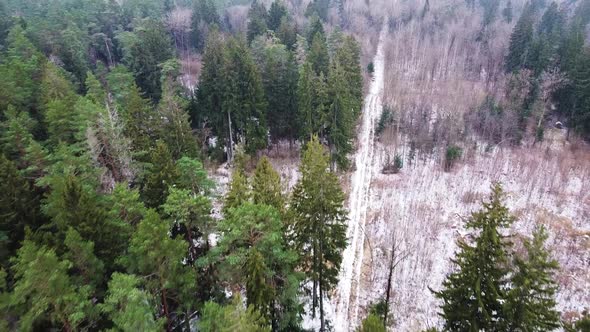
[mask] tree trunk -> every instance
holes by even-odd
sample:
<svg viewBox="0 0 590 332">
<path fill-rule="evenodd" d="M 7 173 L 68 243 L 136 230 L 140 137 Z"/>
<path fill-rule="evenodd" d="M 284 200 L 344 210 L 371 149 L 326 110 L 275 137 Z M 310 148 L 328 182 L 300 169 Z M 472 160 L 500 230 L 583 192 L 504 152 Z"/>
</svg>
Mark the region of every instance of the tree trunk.
<svg viewBox="0 0 590 332">
<path fill-rule="evenodd" d="M 166 298 L 166 290 L 164 289 L 163 288 L 161 292 L 161 296 L 162 304 L 164 309 L 164 313 L 166 317 L 167 322 L 166 323 L 166 331 L 171 331 L 171 327 L 170 323 L 171 319 L 170 319 L 168 306 Z"/>
<path fill-rule="evenodd" d="M 383 319 L 383 322 L 384 326 L 387 326 L 387 319 L 389 312 L 389 308 L 390 298 L 392 283 L 392 277 L 394 269 L 395 251 L 395 244 L 396 246 L 395 239 L 392 242 L 391 256 L 390 258 L 388 270 L 388 277 L 386 290 L 385 305 L 385 311 Z"/>
<path fill-rule="evenodd" d="M 229 138 L 228 149 L 228 162 L 230 162 L 230 164 L 233 159 L 233 141 L 232 126 L 231 115 L 229 111 L 230 110 L 227 111 L 228 121 Z"/>
</svg>

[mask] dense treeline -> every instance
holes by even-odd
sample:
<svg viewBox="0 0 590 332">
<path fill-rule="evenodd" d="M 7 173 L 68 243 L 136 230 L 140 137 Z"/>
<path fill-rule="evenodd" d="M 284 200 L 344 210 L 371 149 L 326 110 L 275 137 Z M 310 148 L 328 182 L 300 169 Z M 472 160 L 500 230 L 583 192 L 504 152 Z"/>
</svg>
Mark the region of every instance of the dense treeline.
<svg viewBox="0 0 590 332">
<path fill-rule="evenodd" d="M 496 142 L 507 141 L 518 144 L 528 134 L 538 141 L 543 139 L 544 129 L 549 123 L 550 116 L 555 115 L 564 122 L 568 130 L 572 130 L 586 137 L 590 136 L 590 115 L 588 83 L 590 51 L 585 43 L 587 27 L 590 15 L 590 4 L 586 1 L 561 3 L 540 1 L 529 1 L 524 6 L 512 33 L 505 61 L 505 71 L 509 76 L 504 96 L 500 98 L 489 97 L 477 111 L 478 127 L 487 138 Z"/>
<path fill-rule="evenodd" d="M 361 110 L 362 80 L 359 63 L 360 51 L 355 39 L 337 31 L 327 37 L 318 10 L 308 9 L 310 24 L 305 28 L 295 26 L 284 4 L 277 0 L 268 10 L 255 0 L 251 6 L 246 34 L 231 35 L 212 0 L 180 1 L 14 1 L 0 2 L 0 291 L 1 330 L 119 330 L 128 331 L 187 330 L 196 323 L 201 331 L 301 331 L 304 296 L 309 295 L 314 316 L 319 311 L 323 331 L 327 326 L 322 303 L 335 284 L 345 242 L 344 194 L 332 169 L 348 165 L 354 122 Z M 285 193 L 278 174 L 257 152 L 282 139 L 305 143 L 301 167 L 302 177 L 291 194 Z M 208 177 L 202 161 L 210 157 L 234 161 L 235 168 L 220 220 L 212 217 L 213 182 Z M 203 71 L 195 92 L 182 85 L 181 57 L 186 52 L 203 52 Z M 256 168 L 250 175 L 248 158 L 258 160 Z M 190 28 L 174 20 L 188 16 Z M 191 15 L 180 15 L 179 9 L 194 8 Z"/>
</svg>

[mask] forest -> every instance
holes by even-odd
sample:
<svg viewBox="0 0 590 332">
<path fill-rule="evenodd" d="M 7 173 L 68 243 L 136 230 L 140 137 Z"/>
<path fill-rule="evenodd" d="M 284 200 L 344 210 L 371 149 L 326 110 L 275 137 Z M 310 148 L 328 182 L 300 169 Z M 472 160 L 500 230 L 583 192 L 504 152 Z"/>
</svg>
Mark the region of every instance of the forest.
<svg viewBox="0 0 590 332">
<path fill-rule="evenodd" d="M 432 0 L 419 1 L 291 0 L 0 0 L 0 317 L 0 331 L 406 331 L 590 331 L 590 294 L 582 289 L 582 299 L 566 300 L 581 310 L 564 312 L 560 295 L 562 263 L 550 249 L 555 239 L 553 227 L 539 223 L 527 228 L 526 237 L 512 232 L 523 213 L 511 205 L 513 187 L 502 178 L 480 179 L 486 193 L 473 193 L 468 212 L 460 221 L 461 235 L 447 238 L 452 257 L 440 256 L 448 267 L 443 280 L 433 279 L 421 289 L 436 302 L 430 319 L 408 329 L 400 310 L 414 310 L 395 292 L 403 287 L 404 260 L 417 248 L 405 245 L 428 237 L 385 233 L 374 220 L 402 220 L 390 210 L 402 203 L 378 196 L 380 181 L 391 191 L 402 187 L 390 182 L 414 171 L 434 159 L 437 174 L 452 176 L 480 152 L 495 153 L 496 149 L 543 149 L 547 161 L 556 130 L 584 157 L 590 135 L 590 55 L 589 40 L 590 1 Z M 576 204 L 587 218 L 586 165 L 572 161 L 567 176 L 583 175 Z M 362 257 L 380 255 L 380 245 L 387 248 L 377 262 L 387 277 L 368 277 Z M 587 236 L 589 224 L 574 216 L 577 236 Z M 390 214 L 371 212 L 373 196 Z M 454 27 L 453 38 L 440 37 Z"/>
</svg>

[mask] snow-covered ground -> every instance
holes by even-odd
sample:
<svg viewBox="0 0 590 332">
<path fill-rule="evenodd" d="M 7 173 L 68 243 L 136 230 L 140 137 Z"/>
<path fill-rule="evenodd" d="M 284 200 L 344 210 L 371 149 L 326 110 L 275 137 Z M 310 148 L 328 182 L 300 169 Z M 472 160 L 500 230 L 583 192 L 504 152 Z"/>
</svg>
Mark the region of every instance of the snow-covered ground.
<svg viewBox="0 0 590 332">
<path fill-rule="evenodd" d="M 524 149 L 496 148 L 486 153 L 483 148 L 477 149 L 450 172 L 444 172 L 439 154 L 435 153 L 404 167 L 397 175 L 380 175 L 381 163 L 377 162 L 372 165 L 373 178 L 365 230 L 366 243 L 361 276 L 359 305 L 362 318 L 368 306 L 384 296 L 387 279 L 387 264 L 393 239 L 398 243 L 396 256 L 406 256 L 397 266 L 393 275 L 393 313 L 395 324 L 389 328 L 396 331 L 419 331 L 437 324 L 437 302 L 429 288 L 438 289 L 451 267 L 449 259 L 454 256 L 456 239 L 465 235 L 462 220 L 480 207 L 481 200 L 487 198 L 492 181 L 501 181 L 507 194 L 506 203 L 518 219 L 510 231 L 516 236 L 529 236 L 537 222 L 546 225 L 551 236 L 547 244 L 562 267 L 557 278 L 559 282 L 558 305 L 562 313 L 579 312 L 590 308 L 590 208 L 590 167 L 587 153 L 581 152 L 575 156 L 562 145 L 552 147 L 548 144 Z M 376 154 L 377 159 L 384 160 L 385 148 L 379 143 Z M 555 131 L 554 136 L 563 136 L 563 132 Z"/>
</svg>

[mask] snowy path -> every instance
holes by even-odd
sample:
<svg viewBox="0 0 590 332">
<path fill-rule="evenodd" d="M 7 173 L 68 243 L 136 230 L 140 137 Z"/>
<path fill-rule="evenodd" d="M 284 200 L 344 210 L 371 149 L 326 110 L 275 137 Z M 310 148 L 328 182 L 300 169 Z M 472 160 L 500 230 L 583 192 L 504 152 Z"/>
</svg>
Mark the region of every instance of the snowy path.
<svg viewBox="0 0 590 332">
<path fill-rule="evenodd" d="M 349 202 L 349 217 L 347 235 L 349 243 L 343 255 L 343 261 L 341 267 L 339 284 L 334 299 L 335 308 L 334 327 L 337 332 L 354 330 L 358 323 L 359 299 L 361 271 L 365 236 L 364 231 L 369 202 L 370 189 L 375 148 L 374 129 L 382 111 L 382 107 L 384 76 L 384 55 L 383 46 L 386 33 L 386 23 L 380 35 L 377 51 L 374 60 L 374 78 L 371 84 L 369 94 L 366 96 L 362 118 L 357 137 L 358 147 L 355 157 L 355 164 L 356 168 L 352 174 Z"/>
</svg>

